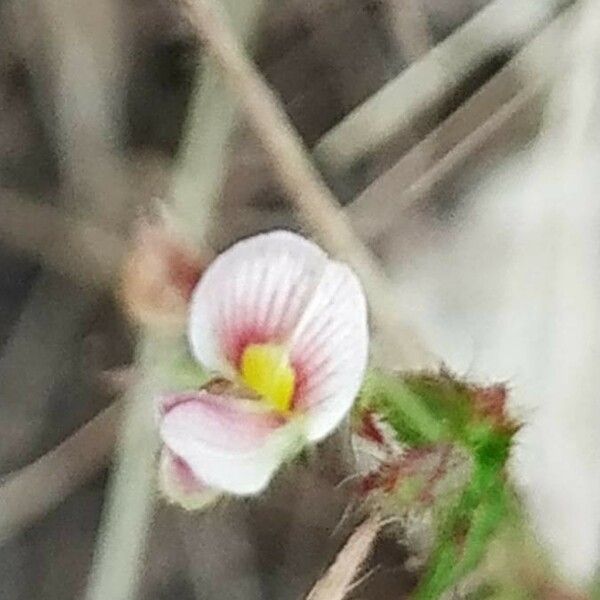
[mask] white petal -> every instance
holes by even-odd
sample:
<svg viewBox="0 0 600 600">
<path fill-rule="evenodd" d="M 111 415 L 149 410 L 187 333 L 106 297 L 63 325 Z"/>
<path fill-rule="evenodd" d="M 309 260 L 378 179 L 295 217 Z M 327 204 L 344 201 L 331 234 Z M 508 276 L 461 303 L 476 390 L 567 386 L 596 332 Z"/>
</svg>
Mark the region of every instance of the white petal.
<svg viewBox="0 0 600 600">
<path fill-rule="evenodd" d="M 224 396 L 217 396 L 201 390 L 181 398 L 178 403 L 174 403 L 162 418 L 160 434 L 169 450 L 184 460 L 197 478 L 210 486 L 233 494 L 244 495 L 256 494 L 264 489 L 283 461 L 298 451 L 301 445 L 300 422 L 287 423 L 281 414 L 264 408 L 261 403 Z"/>
<path fill-rule="evenodd" d="M 238 243 L 218 257 L 205 273 L 192 297 L 189 336 L 196 358 L 208 368 L 233 378 L 244 348 L 250 343 L 277 343 L 289 345 L 292 355 L 292 362 L 297 371 L 297 388 L 294 398 L 294 407 L 308 413 L 309 439 L 318 441 L 331 432 L 348 412 L 362 382 L 368 354 L 368 335 L 366 302 L 360 283 L 348 267 L 330 260 L 316 245 L 293 233 L 279 231 L 257 236 Z"/>
<path fill-rule="evenodd" d="M 334 429 L 349 411 L 362 383 L 368 356 L 368 332 L 366 300 L 361 285 L 352 271 L 345 265 L 329 261 L 308 305 L 303 319 L 293 336 L 292 345 L 292 361 L 297 374 L 297 386 L 293 407 L 307 411 L 307 435 L 310 441 L 320 440 Z"/>
<path fill-rule="evenodd" d="M 193 294 L 190 307 L 189 337 L 192 349 L 198 361 L 209 369 L 230 377 L 237 368 L 244 348 L 250 343 L 283 343 L 296 327 L 328 260 L 326 256 L 318 246 L 296 234 L 284 230 L 256 236 L 237 243 L 220 255 L 207 269 Z"/>
</svg>

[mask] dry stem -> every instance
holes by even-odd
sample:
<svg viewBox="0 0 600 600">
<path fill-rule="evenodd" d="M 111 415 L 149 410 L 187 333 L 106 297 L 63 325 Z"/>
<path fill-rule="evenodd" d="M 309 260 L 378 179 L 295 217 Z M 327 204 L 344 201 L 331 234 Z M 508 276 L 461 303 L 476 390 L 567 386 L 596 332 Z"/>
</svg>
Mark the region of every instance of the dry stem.
<svg viewBox="0 0 600 600">
<path fill-rule="evenodd" d="M 520 0 L 495 0 L 479 11 L 476 15 L 428 53 L 420 60 L 401 73 L 348 115 L 322 138 L 314 150 L 320 162 L 330 170 L 337 171 L 348 167 L 362 156 L 381 147 L 388 141 L 400 135 L 413 125 L 414 121 L 427 112 L 435 109 L 440 103 L 467 75 L 492 56 L 503 46 L 512 46 L 530 37 L 533 31 L 547 20 L 547 12 L 551 12 L 552 2 L 543 1 L 524 3 Z"/>
<path fill-rule="evenodd" d="M 85 284 L 102 287 L 109 285 L 114 278 L 125 248 L 122 239 L 92 224 L 71 218 L 58 209 L 45 204 L 36 204 L 10 191 L 0 190 L 0 240 L 13 248 L 38 258 L 52 268 Z"/>
<path fill-rule="evenodd" d="M 572 22 L 572 9 L 556 19 L 499 72 L 432 132 L 357 196 L 346 209 L 359 233 L 366 239 L 374 238 L 393 225 L 395 219 L 459 166 L 519 115 L 524 113 L 529 105 L 535 105 L 553 70 L 560 47 L 560 40 Z M 435 143 L 435 161 L 423 175 L 419 174 L 419 166 L 432 143 Z"/>
<path fill-rule="evenodd" d="M 122 408 L 121 403 L 115 403 L 103 411 L 59 446 L 35 462 L 8 476 L 7 480 L 0 489 L 0 544 L 36 519 L 41 517 L 57 505 L 68 495 L 105 465 L 113 450 L 116 437 L 116 431 Z"/>
<path fill-rule="evenodd" d="M 325 574 L 316 584 L 305 600 L 343 600 L 352 589 L 359 573 L 373 546 L 379 532 L 384 523 L 378 515 L 373 515 L 363 522 L 353 533 L 337 556 L 334 562 Z"/>
</svg>

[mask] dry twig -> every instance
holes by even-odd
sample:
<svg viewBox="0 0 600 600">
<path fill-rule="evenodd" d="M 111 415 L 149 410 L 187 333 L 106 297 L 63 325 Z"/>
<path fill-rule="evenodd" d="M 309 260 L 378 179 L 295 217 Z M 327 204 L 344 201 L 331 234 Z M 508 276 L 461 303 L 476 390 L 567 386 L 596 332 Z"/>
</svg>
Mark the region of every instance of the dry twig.
<svg viewBox="0 0 600 600">
<path fill-rule="evenodd" d="M 374 237 L 393 222 L 401 214 L 433 190 L 436 185 L 462 164 L 485 144 L 491 137 L 525 111 L 539 95 L 539 90 L 535 88 L 523 90 L 499 108 L 493 115 L 457 144 L 442 158 L 432 165 L 430 169 L 408 186 L 397 186 L 397 180 L 407 173 L 403 168 L 408 162 L 403 161 L 385 174 L 359 196 L 363 212 L 356 226 L 368 237 Z M 364 215 L 365 199 L 373 197 L 382 186 L 393 186 L 388 188 L 393 194 L 395 190 L 402 189 L 401 193 L 395 193 L 394 204 L 386 206 L 383 216 L 376 219 L 369 219 Z M 353 212 L 350 206 L 348 212 Z M 382 202 L 386 196 L 382 196 Z"/>
<path fill-rule="evenodd" d="M 377 514 L 366 519 L 353 533 L 337 556 L 334 562 L 325 574 L 316 584 L 308 595 L 306 600 L 343 600 L 351 590 L 358 575 L 373 546 L 379 532 L 384 523 Z"/>
<path fill-rule="evenodd" d="M 104 288 L 112 284 L 125 249 L 124 240 L 92 224 L 71 218 L 60 210 L 48 205 L 35 203 L 10 191 L 2 190 L 0 194 L 0 241 L 17 250 L 37 258 L 56 271 L 72 277 L 84 285 Z"/>
<path fill-rule="evenodd" d="M 116 430 L 122 407 L 120 403 L 115 403 L 103 411 L 59 446 L 30 465 L 10 475 L 0 489 L 0 544 L 4 541 L 38 518 L 42 517 L 99 470 L 105 466 L 113 450 L 116 437 Z"/>
<path fill-rule="evenodd" d="M 406 60 L 411 63 L 425 55 L 431 48 L 432 42 L 427 21 L 427 15 L 423 12 L 422 0 L 387 0 L 386 8 L 390 21 L 391 28 Z"/>
<path fill-rule="evenodd" d="M 49 122 L 56 125 L 55 134 L 60 145 L 61 170 L 66 184 L 64 199 L 68 207 L 85 218 L 91 219 L 113 231 L 126 232 L 134 213 L 135 203 L 128 175 L 117 151 L 123 90 L 122 85 L 122 71 L 125 64 L 121 36 L 122 19 L 120 3 L 116 0 L 102 0 L 90 3 L 77 0 L 37 0 L 33 4 L 37 9 L 31 17 L 41 23 L 44 51 L 39 51 L 32 60 L 37 70 L 38 95 L 47 93 L 47 87 L 51 87 L 53 117 Z M 49 70 L 45 61 L 49 59 L 53 68 Z M 39 56 L 43 57 L 42 64 L 37 64 Z"/>
<path fill-rule="evenodd" d="M 495 0 L 480 11 L 469 21 L 354 110 L 322 138 L 314 149 L 315 156 L 328 170 L 337 171 L 348 167 L 362 156 L 377 149 L 389 140 L 400 135 L 413 125 L 415 119 L 432 110 L 471 72 L 506 45 L 512 46 L 529 38 L 536 29 L 546 21 L 554 3 L 546 1 L 524 3 L 520 0 Z"/>
<path fill-rule="evenodd" d="M 346 209 L 355 227 L 366 240 L 375 237 L 391 225 L 399 214 L 413 204 L 497 134 L 538 99 L 552 72 L 560 46 L 560 39 L 572 20 L 572 10 L 567 10 L 529 44 L 497 74 L 422 141 L 414 147 L 393 166 L 361 192 Z M 423 153 L 427 151 L 435 142 L 434 164 L 420 177 L 418 169 Z"/>
<path fill-rule="evenodd" d="M 227 142 L 236 123 L 236 100 L 226 87 L 221 72 L 210 58 L 203 60 L 201 86 L 190 108 L 186 135 L 175 167 L 171 192 L 172 200 L 171 213 L 177 229 L 198 245 L 207 244 L 205 223 L 210 223 L 213 216 L 213 211 L 222 187 L 229 147 Z M 222 2 L 232 16 L 233 26 L 242 39 L 252 41 L 265 0 L 246 0 L 239 5 L 230 0 Z"/>
</svg>

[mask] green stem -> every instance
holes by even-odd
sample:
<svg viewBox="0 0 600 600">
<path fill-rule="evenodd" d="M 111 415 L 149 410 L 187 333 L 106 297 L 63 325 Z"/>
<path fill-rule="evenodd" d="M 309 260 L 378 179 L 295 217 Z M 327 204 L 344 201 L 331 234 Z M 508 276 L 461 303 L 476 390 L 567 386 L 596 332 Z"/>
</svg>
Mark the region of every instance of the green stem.
<svg viewBox="0 0 600 600">
<path fill-rule="evenodd" d="M 478 565 L 484 555 L 490 540 L 507 513 L 507 502 L 501 470 L 501 465 L 476 464 L 470 482 L 455 507 L 451 510 L 437 534 L 439 542 L 431 557 L 427 572 L 412 599 L 416 600 L 435 600 L 455 585 Z"/>
<path fill-rule="evenodd" d="M 131 391 L 116 462 L 91 573 L 86 600 L 129 600 L 135 597 L 141 571 L 140 566 L 144 553 L 154 501 L 155 456 L 158 444 L 154 429 L 152 399 L 161 388 L 160 365 L 169 359 L 169 344 L 166 339 L 152 340 L 146 337 L 141 343 L 140 381 Z M 201 68 L 202 82 L 193 98 L 189 125 L 182 145 L 183 149 L 172 186 L 173 202 L 170 215 L 178 231 L 196 243 L 204 243 L 209 229 L 213 207 L 219 195 L 224 172 L 227 142 L 234 125 L 234 100 L 224 87 L 214 64 L 207 58 Z M 233 0 L 222 0 L 239 35 L 245 39 L 252 33 L 265 0 L 255 0 L 238 3 Z"/>
</svg>

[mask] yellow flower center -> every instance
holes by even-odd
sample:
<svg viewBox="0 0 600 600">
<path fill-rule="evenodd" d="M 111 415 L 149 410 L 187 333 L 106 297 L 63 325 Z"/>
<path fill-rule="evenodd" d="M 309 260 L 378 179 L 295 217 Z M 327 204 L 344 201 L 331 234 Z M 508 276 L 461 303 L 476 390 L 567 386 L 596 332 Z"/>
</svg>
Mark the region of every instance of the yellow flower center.
<svg viewBox="0 0 600 600">
<path fill-rule="evenodd" d="M 243 381 L 248 387 L 260 395 L 270 405 L 278 411 L 285 412 L 290 409 L 295 386 L 295 373 L 290 363 L 288 354 L 283 347 L 271 344 L 252 344 L 245 349 L 242 356 L 240 366 L 240 374 Z"/>
</svg>

